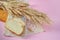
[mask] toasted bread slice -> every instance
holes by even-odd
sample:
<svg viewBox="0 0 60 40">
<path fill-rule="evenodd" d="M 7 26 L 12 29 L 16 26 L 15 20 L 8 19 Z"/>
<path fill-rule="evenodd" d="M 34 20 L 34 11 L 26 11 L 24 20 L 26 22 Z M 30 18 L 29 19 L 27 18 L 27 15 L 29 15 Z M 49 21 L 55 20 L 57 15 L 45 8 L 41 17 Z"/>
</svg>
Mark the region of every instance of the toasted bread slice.
<svg viewBox="0 0 60 40">
<path fill-rule="evenodd" d="M 7 12 L 1 9 L 0 10 L 0 21 L 5 22 L 6 22 L 8 14 Z"/>
<path fill-rule="evenodd" d="M 17 35 L 21 35 L 24 31 L 24 29 L 25 23 L 19 18 L 13 18 L 13 19 L 6 22 L 6 28 L 12 32 L 13 33 Z"/>
</svg>

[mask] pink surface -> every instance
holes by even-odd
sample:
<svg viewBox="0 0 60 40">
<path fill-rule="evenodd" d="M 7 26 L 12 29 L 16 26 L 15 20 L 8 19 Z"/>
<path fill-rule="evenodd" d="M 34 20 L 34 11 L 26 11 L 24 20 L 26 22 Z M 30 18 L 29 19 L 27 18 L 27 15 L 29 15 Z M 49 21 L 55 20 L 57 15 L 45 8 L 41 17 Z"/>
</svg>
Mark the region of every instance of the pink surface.
<svg viewBox="0 0 60 40">
<path fill-rule="evenodd" d="M 53 25 L 50 26 L 45 28 L 46 32 L 42 32 L 37 34 L 31 35 L 29 35 L 29 36 L 25 38 L 13 37 L 7 37 L 3 36 L 4 30 L 4 23 L 0 22 L 0 40 L 60 40 L 60 0 L 29 0 L 29 2 L 33 8 L 34 8 L 40 11 L 47 13 L 48 16 L 54 21 Z"/>
</svg>

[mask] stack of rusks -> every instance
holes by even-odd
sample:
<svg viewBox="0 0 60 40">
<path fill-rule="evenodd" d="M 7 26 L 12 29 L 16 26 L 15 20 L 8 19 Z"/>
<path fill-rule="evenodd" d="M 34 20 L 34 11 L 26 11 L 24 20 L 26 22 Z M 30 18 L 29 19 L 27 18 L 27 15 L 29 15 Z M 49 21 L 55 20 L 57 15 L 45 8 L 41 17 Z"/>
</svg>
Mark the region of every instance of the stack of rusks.
<svg viewBox="0 0 60 40">
<path fill-rule="evenodd" d="M 23 36 L 35 33 L 43 32 L 44 30 L 42 27 L 43 23 L 45 23 L 50 24 L 51 22 L 51 21 L 48 17 L 47 15 L 42 12 L 38 12 L 38 11 L 32 8 L 30 8 L 28 3 L 24 2 L 23 1 L 25 0 L 21 1 L 13 0 L 3 0 L 5 1 L 0 1 L 0 21 L 3 21 L 5 24 L 5 36 Z"/>
</svg>

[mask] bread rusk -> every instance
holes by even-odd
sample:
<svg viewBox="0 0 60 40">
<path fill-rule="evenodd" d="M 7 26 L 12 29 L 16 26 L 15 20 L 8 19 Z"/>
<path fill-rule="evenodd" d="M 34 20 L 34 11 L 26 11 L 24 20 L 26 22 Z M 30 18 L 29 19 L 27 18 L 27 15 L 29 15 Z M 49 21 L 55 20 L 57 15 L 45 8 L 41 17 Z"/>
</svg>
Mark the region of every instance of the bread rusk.
<svg viewBox="0 0 60 40">
<path fill-rule="evenodd" d="M 6 28 L 13 33 L 19 36 L 24 32 L 25 23 L 19 18 L 13 18 L 13 19 L 6 22 Z"/>
<path fill-rule="evenodd" d="M 1 9 L 0 10 L 0 21 L 5 22 L 6 22 L 8 14 L 7 12 Z"/>
</svg>

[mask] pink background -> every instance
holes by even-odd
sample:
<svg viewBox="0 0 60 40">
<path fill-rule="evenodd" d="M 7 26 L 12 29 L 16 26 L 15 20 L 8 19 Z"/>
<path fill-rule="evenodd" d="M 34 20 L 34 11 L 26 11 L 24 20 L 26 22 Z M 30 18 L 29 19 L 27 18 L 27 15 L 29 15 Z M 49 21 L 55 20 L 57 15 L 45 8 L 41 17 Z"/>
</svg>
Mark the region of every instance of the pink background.
<svg viewBox="0 0 60 40">
<path fill-rule="evenodd" d="M 29 2 L 31 6 L 32 7 L 38 10 L 46 13 L 51 19 L 52 20 L 54 21 L 53 25 L 46 27 L 45 28 L 46 32 L 43 32 L 32 35 L 29 35 L 29 36 L 25 38 L 15 37 L 7 37 L 3 36 L 4 30 L 3 32 L 4 28 L 4 23 L 2 22 L 0 22 L 0 40 L 60 40 L 60 18 L 59 20 L 60 16 L 60 0 L 29 0 Z"/>
</svg>

